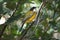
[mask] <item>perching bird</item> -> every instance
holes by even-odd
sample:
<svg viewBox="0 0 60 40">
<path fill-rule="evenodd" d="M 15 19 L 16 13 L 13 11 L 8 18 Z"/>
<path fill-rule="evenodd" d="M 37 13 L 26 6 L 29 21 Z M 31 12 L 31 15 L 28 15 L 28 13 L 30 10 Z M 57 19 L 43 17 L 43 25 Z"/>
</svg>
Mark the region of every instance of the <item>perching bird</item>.
<svg viewBox="0 0 60 40">
<path fill-rule="evenodd" d="M 17 31 L 19 32 L 26 28 L 27 24 L 28 24 L 34 21 L 36 17 L 37 13 L 36 11 L 36 7 L 32 7 L 26 14 L 24 19 L 23 17 L 22 24 L 21 28 Z"/>
<path fill-rule="evenodd" d="M 36 11 L 36 7 L 32 7 L 26 14 L 24 20 L 23 18 L 23 23 L 25 20 L 25 23 L 30 23 L 34 21 L 36 17 L 36 13 L 37 15 Z"/>
</svg>

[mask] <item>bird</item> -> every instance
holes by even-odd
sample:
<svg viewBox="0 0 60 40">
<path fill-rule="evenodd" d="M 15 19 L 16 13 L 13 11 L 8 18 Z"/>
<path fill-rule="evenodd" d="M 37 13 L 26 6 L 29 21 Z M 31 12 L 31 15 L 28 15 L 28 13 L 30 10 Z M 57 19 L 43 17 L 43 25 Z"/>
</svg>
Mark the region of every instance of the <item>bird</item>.
<svg viewBox="0 0 60 40">
<path fill-rule="evenodd" d="M 34 21 L 36 17 L 37 12 L 36 11 L 36 7 L 32 7 L 26 14 L 24 20 L 23 18 L 23 23 L 25 20 L 25 23 L 30 23 Z"/>
<path fill-rule="evenodd" d="M 22 21 L 22 24 L 19 30 L 17 31 L 21 33 L 25 28 L 26 30 L 27 25 L 33 22 L 34 22 L 35 19 L 37 14 L 36 9 L 36 7 L 31 7 L 33 8 L 29 8 L 31 9 L 27 12 L 26 12 L 25 16 Z"/>
</svg>

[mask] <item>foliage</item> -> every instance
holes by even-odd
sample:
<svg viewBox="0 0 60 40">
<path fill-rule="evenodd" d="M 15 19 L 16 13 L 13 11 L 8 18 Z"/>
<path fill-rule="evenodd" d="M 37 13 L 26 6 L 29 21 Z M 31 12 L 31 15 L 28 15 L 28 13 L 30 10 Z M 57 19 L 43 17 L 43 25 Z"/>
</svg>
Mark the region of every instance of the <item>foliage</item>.
<svg viewBox="0 0 60 40">
<path fill-rule="evenodd" d="M 22 23 L 24 23 L 23 19 L 26 17 L 26 14 L 32 6 L 36 6 L 37 14 L 38 12 L 42 2 L 44 2 L 44 0 L 4 0 L 0 0 L 0 18 L 3 16 L 7 17 L 6 18 L 6 22 L 2 25 L 0 25 L 0 34 L 1 36 L 1 32 L 2 33 L 2 35 L 0 38 L 0 39 L 5 40 L 17 40 L 21 37 L 20 36 L 24 34 L 24 30 L 25 32 L 27 29 L 27 31 L 22 39 L 25 40 L 41 40 L 39 39 L 44 40 L 53 40 L 53 35 L 56 30 L 58 31 L 56 32 L 60 33 L 60 0 L 45 0 L 46 1 L 43 7 L 41 8 L 37 21 L 34 21 L 34 23 L 30 29 L 29 30 L 29 25 L 33 24 L 32 23 L 24 24 L 22 30 L 20 31 Z M 4 32 L 3 34 L 1 31 L 3 30 L 5 24 L 6 25 L 7 25 L 4 31 Z M 23 34 L 20 33 L 22 33 L 23 31 Z M 14 15 L 13 16 L 13 14 L 14 14 Z M 26 25 L 27 25 L 27 26 L 26 27 Z M 58 37 L 58 39 L 59 39 L 59 38 Z M 59 34 L 59 35 L 60 35 L 60 34 Z"/>
</svg>

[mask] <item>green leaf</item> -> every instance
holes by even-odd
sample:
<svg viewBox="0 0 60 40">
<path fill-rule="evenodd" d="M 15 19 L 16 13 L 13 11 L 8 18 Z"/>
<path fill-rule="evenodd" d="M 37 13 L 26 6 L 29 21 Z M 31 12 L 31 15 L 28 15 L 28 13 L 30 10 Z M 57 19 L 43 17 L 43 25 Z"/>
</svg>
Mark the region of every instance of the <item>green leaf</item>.
<svg viewBox="0 0 60 40">
<path fill-rule="evenodd" d="M 0 2 L 3 2 L 3 0 L 0 0 Z"/>
</svg>

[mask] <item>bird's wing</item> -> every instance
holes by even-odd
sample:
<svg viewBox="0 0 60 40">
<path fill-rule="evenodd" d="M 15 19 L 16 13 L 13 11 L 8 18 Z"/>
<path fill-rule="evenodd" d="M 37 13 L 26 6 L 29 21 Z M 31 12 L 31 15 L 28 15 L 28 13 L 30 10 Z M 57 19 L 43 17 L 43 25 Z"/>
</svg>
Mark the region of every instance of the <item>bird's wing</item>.
<svg viewBox="0 0 60 40">
<path fill-rule="evenodd" d="M 31 11 L 27 12 L 23 20 L 23 22 L 30 18 L 33 14 L 33 13 L 34 12 Z"/>
</svg>

